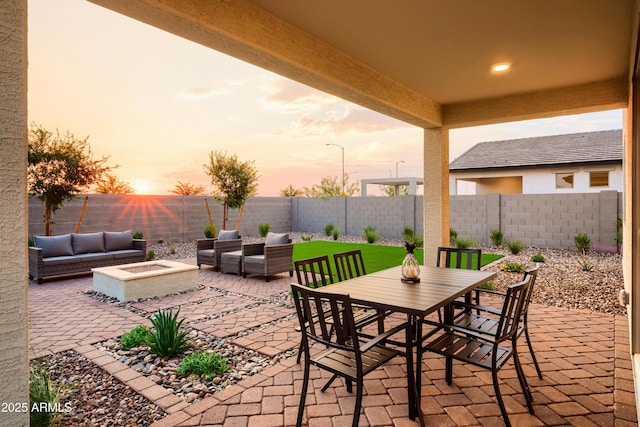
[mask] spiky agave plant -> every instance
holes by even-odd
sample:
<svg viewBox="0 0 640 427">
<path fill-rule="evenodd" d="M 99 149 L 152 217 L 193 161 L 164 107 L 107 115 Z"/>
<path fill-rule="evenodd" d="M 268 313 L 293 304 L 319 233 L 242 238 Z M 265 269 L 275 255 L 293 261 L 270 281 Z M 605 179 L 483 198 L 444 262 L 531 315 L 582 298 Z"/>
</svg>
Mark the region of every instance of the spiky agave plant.
<svg viewBox="0 0 640 427">
<path fill-rule="evenodd" d="M 147 344 L 153 354 L 162 357 L 169 357 L 183 352 L 189 348 L 187 332 L 179 330 L 185 319 L 178 320 L 179 308 L 175 314 L 171 308 L 167 310 L 158 310 L 150 320 L 154 329 L 149 335 L 147 339 Z"/>
</svg>

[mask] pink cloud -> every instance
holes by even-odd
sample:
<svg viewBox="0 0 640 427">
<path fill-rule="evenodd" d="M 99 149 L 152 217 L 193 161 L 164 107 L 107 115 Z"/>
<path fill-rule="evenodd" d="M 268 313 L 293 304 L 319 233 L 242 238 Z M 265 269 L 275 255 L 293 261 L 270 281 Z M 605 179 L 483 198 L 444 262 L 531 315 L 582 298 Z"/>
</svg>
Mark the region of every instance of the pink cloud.
<svg viewBox="0 0 640 427">
<path fill-rule="evenodd" d="M 198 99 L 227 94 L 234 92 L 236 87 L 241 85 L 241 82 L 226 80 L 225 80 L 215 82 L 208 86 L 204 87 L 200 87 L 186 88 L 181 92 L 180 96 L 185 99 Z"/>
<path fill-rule="evenodd" d="M 367 134 L 404 128 L 411 126 L 402 122 L 372 111 L 360 108 L 347 109 L 342 115 L 332 111 L 327 118 L 316 119 L 308 115 L 301 117 L 289 126 L 289 133 L 296 137 L 303 137 L 327 135 L 338 136 L 348 134 Z"/>
</svg>

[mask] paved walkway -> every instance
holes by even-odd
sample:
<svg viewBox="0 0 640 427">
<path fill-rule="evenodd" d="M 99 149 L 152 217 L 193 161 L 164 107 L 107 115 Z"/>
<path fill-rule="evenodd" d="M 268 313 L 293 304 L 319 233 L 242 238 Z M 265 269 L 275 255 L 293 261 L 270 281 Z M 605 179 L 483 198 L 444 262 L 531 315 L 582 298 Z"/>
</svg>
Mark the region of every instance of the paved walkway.
<svg viewBox="0 0 640 427">
<path fill-rule="evenodd" d="M 74 349 L 165 410 L 168 415 L 152 427 L 185 426 L 237 426 L 274 427 L 295 425 L 302 379 L 302 369 L 293 356 L 193 405 L 184 402 L 167 390 L 97 349 L 91 344 L 121 335 L 139 323 L 150 325 L 146 318 L 110 304 L 99 302 L 83 293 L 91 288 L 91 277 L 46 282 L 42 285 L 28 284 L 31 358 Z M 508 366 L 499 373 L 505 403 L 514 426 L 560 425 L 618 427 L 637 425 L 633 380 L 629 355 L 627 320 L 625 316 L 602 315 L 533 305 L 530 310 L 530 329 L 544 378 L 539 380 L 523 347 L 524 368 L 533 392 L 535 415 L 529 415 L 512 366 Z M 294 308 L 285 309 L 260 300 L 265 297 L 287 292 L 291 279 L 286 274 L 275 277 L 268 284 L 259 278 L 243 278 L 206 269 L 198 271 L 198 281 L 205 288 L 192 292 L 133 304 L 136 309 L 151 313 L 160 308 L 181 306 L 181 313 L 194 328 L 231 339 L 236 344 L 271 356 L 298 347 L 299 335 L 294 328 L 296 321 L 289 318 Z M 439 356 L 428 353 L 423 358 L 422 410 L 428 426 L 503 426 L 494 396 L 490 373 L 467 365 L 454 364 L 454 385 L 448 386 L 444 379 L 444 362 Z M 360 426 L 416 426 L 408 419 L 405 359 L 397 358 L 366 378 Z M 319 390 L 328 375 L 312 368 L 313 381 L 310 386 L 305 414 L 305 424 L 311 427 L 336 427 L 350 425 L 355 398 L 347 392 L 342 382 L 337 380 L 324 394 Z M 213 321 L 201 321 L 206 314 L 230 312 Z M 249 335 L 236 337 L 236 333 L 261 325 L 265 326 Z"/>
</svg>

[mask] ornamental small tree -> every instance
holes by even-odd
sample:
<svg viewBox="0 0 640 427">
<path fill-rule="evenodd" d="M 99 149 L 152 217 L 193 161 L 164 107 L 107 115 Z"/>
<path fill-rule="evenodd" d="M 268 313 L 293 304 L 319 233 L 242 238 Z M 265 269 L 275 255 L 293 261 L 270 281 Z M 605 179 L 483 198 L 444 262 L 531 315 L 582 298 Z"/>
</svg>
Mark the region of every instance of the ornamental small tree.
<svg viewBox="0 0 640 427">
<path fill-rule="evenodd" d="M 225 152 L 219 151 L 211 151 L 209 158 L 209 163 L 204 165 L 205 172 L 211 177 L 211 183 L 215 191 L 222 196 L 223 206 L 223 222 L 222 229 L 226 229 L 226 222 L 228 218 L 228 209 L 241 209 L 240 218 L 242 214 L 242 209 L 247 198 L 254 195 L 257 190 L 257 170 L 254 165 L 254 161 L 240 161 L 236 155 L 229 155 Z"/>
<path fill-rule="evenodd" d="M 128 182 L 119 180 L 116 176 L 108 173 L 106 173 L 103 179 L 99 181 L 96 187 L 96 193 L 101 194 L 109 194 L 126 195 L 134 193 L 133 189 Z"/>
<path fill-rule="evenodd" d="M 205 186 L 198 184 L 193 184 L 188 182 L 184 182 L 178 181 L 174 188 L 170 192 L 176 195 L 185 196 L 191 196 L 204 195 L 205 191 Z"/>
<path fill-rule="evenodd" d="M 97 160 L 93 160 L 87 136 L 83 139 L 78 139 L 68 131 L 62 136 L 58 131 L 54 133 L 37 124 L 31 124 L 28 135 L 28 191 L 30 196 L 36 196 L 45 203 L 45 229 L 46 235 L 52 235 L 51 223 L 53 216 L 58 209 L 64 207 L 63 203 L 74 198 L 77 194 L 99 181 L 104 173 L 109 171 L 113 168 L 105 165 L 108 158 L 103 157 Z"/>
</svg>

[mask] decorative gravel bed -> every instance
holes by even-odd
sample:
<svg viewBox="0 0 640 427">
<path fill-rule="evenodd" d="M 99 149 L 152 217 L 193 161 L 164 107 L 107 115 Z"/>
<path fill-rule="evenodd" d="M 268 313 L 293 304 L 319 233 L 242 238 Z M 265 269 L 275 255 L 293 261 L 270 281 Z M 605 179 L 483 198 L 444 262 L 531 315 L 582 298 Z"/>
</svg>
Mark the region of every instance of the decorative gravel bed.
<svg viewBox="0 0 640 427">
<path fill-rule="evenodd" d="M 500 265 L 507 261 L 520 262 L 528 267 L 535 265 L 530 259 L 536 253 L 542 254 L 545 259 L 537 279 L 533 302 L 542 305 L 612 314 L 625 314 L 625 307 L 618 305 L 618 292 L 623 286 L 621 256 L 617 254 L 595 252 L 588 254 L 588 259 L 594 266 L 593 271 L 583 271 L 576 251 L 548 249 L 527 248 L 517 255 L 512 255 L 505 249 L 492 246 L 482 246 L 483 252 L 504 254 L 504 258 L 489 266 L 489 270 L 500 271 Z M 62 386 L 61 402 L 72 402 L 73 410 L 65 415 L 60 425 L 95 426 L 111 426 L 148 425 L 165 416 L 160 409 L 78 354 L 68 351 L 46 357 L 40 360 L 47 368 L 53 381 Z M 174 390 L 175 394 L 190 402 L 196 401 L 286 358 L 294 355 L 297 350 L 272 358 L 230 344 L 228 339 L 221 339 L 193 330 L 188 330 L 195 347 L 215 349 L 224 357 L 230 360 L 230 371 L 210 381 L 204 381 L 195 377 L 181 378 L 175 374 L 179 359 L 162 360 L 151 355 L 143 348 L 127 352 L 120 349 L 119 340 L 111 340 L 95 345 L 122 362 L 146 374 L 157 383 Z M 195 242 L 150 244 L 158 259 L 180 259 L 195 258 Z M 495 282 L 495 289 L 501 289 L 520 280 L 523 274 L 500 272 Z M 288 295 L 284 294 L 255 302 L 259 304 L 267 302 L 289 304 Z M 366 243 L 361 236 L 341 236 L 339 241 Z M 383 239 L 377 244 L 402 245 L 399 239 Z M 245 242 L 261 241 L 259 237 L 243 236 Z M 301 242 L 300 233 L 290 233 L 294 242 Z M 314 240 L 331 240 L 323 235 L 315 234 Z M 106 298 L 105 303 L 121 304 Z M 129 304 L 123 307 L 134 310 Z M 254 331 L 246 331 L 241 334 L 247 334 Z"/>
<path fill-rule="evenodd" d="M 34 363 L 41 363 L 49 374 L 51 379 L 60 389 L 60 402 L 62 408 L 70 404 L 69 410 L 60 412 L 56 421 L 59 426 L 93 427 L 98 426 L 147 426 L 164 417 L 164 412 L 154 404 L 128 387 L 78 353 L 71 351 L 65 351 L 51 356 L 45 357 Z"/>
<path fill-rule="evenodd" d="M 194 329 L 189 325 L 185 324 L 185 329 L 188 333 L 191 349 L 185 352 L 182 356 L 165 359 L 150 354 L 146 346 L 137 347 L 127 350 L 122 348 L 119 339 L 111 339 L 94 346 L 99 349 L 106 352 L 117 360 L 146 376 L 157 384 L 171 390 L 177 396 L 189 403 L 193 403 L 229 386 L 244 378 L 258 373 L 265 368 L 278 363 L 283 359 L 295 354 L 294 350 L 271 357 L 262 354 L 230 343 L 233 338 L 244 336 L 287 319 L 287 318 L 264 324 L 259 327 L 245 330 L 231 337 L 221 338 Z M 206 380 L 194 375 L 187 377 L 177 375 L 176 371 L 181 362 L 182 358 L 198 350 L 213 350 L 228 361 L 228 371 L 210 380 Z M 253 304 L 225 312 L 213 314 L 192 323 L 194 325 L 226 315 L 268 303 L 283 306 L 291 306 L 287 292 L 279 295 L 268 297 L 257 301 Z M 237 294 L 216 288 L 216 292 L 238 296 Z M 123 304 L 109 298 L 109 302 L 118 305 Z"/>
</svg>

